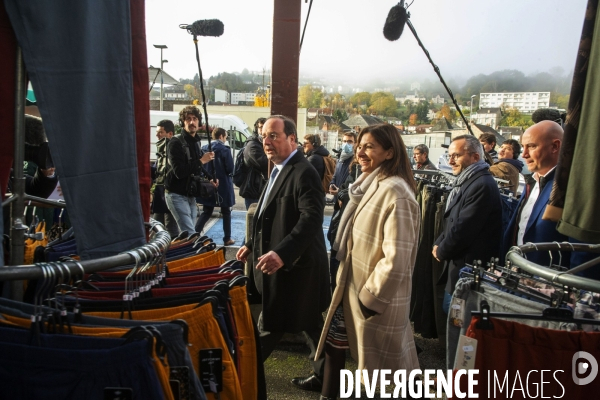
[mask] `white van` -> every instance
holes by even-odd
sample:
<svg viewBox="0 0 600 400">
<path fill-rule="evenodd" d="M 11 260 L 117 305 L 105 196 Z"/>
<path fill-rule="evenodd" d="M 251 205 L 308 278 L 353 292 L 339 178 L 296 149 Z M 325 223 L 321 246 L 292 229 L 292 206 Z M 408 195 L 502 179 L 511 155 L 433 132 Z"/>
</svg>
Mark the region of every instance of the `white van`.
<svg viewBox="0 0 600 400">
<path fill-rule="evenodd" d="M 247 138 L 253 134 L 247 124 L 241 119 L 234 115 L 229 115 L 209 114 L 208 119 L 209 125 L 214 128 L 219 127 L 228 131 L 228 137 L 229 145 L 232 150 L 232 155 L 235 159 L 238 150 L 242 148 Z M 150 139 L 151 145 L 150 160 L 156 160 L 156 127 L 158 122 L 165 119 L 171 120 L 176 125 L 178 125 L 179 117 L 179 113 L 172 111 L 160 111 L 150 110 Z M 201 145 L 207 144 L 206 133 L 202 133 L 201 140 Z M 204 123 L 204 115 L 201 109 L 202 117 Z"/>
</svg>

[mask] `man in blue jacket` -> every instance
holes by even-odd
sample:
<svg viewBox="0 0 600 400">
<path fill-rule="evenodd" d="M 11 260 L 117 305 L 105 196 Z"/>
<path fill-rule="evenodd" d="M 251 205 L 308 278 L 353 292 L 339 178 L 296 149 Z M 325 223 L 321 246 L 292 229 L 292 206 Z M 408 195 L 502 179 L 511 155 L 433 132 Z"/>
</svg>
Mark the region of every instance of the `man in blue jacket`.
<svg viewBox="0 0 600 400">
<path fill-rule="evenodd" d="M 522 136 L 521 141 L 523 152 L 522 156 L 525 160 L 528 168 L 533 174 L 534 183 L 526 188 L 504 234 L 504 249 L 505 253 L 512 246 L 530 242 L 535 243 L 550 242 L 577 241 L 558 232 L 556 228 L 557 222 L 542 219 L 552 191 L 556 167 L 558 161 L 563 135 L 563 128 L 557 122 L 545 120 L 541 121 L 527 129 Z M 550 266 L 551 261 L 557 265 L 560 259 L 564 267 L 576 266 L 590 259 L 593 254 L 573 252 L 570 256 L 564 252 L 562 258 L 559 252 L 552 252 L 552 260 L 548 251 L 527 253 L 528 260 L 543 266 Z M 600 275 L 597 270 L 592 268 L 583 272 L 582 275 L 592 278 L 599 279 Z"/>
<path fill-rule="evenodd" d="M 444 311 L 448 312 L 451 296 L 458 279 L 460 270 L 467 263 L 472 263 L 476 260 L 487 261 L 491 258 L 499 255 L 499 245 L 502 236 L 501 207 L 500 193 L 496 183 L 489 171 L 489 165 L 485 163 L 483 149 L 478 139 L 471 135 L 464 135 L 454 138 L 449 147 L 449 163 L 456 178 L 446 204 L 444 231 L 435 242 L 432 253 L 435 258 L 444 262 L 444 270 L 438 283 L 446 283 L 444 305 Z"/>
</svg>

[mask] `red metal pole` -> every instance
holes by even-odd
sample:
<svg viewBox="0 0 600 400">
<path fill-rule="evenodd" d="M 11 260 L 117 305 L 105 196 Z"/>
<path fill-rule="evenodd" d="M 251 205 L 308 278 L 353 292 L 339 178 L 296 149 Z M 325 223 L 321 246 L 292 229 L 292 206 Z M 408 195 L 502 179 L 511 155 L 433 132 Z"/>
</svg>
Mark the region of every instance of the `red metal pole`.
<svg viewBox="0 0 600 400">
<path fill-rule="evenodd" d="M 271 97 L 271 114 L 279 114 L 287 116 L 297 122 L 298 94 L 299 66 L 299 48 L 301 24 L 301 0 L 274 0 L 273 50 Z"/>
</svg>

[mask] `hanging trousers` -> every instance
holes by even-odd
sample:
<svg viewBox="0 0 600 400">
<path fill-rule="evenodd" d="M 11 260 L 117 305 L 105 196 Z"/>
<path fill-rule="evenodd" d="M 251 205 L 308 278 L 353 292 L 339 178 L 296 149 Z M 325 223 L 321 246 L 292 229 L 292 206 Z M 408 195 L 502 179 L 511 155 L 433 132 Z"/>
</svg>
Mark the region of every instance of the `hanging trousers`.
<svg viewBox="0 0 600 400">
<path fill-rule="evenodd" d="M 86 315 L 82 315 L 79 323 L 74 322 L 76 319 L 74 313 L 68 313 L 68 317 L 71 324 L 79 326 L 84 325 L 88 325 L 88 327 L 102 327 L 125 328 L 129 329 L 136 326 L 146 326 L 151 325 L 157 328 L 161 334 L 163 342 L 167 344 L 166 349 L 170 368 L 185 367 L 188 369 L 189 382 L 189 398 L 196 400 L 205 400 L 206 396 L 198 378 L 195 372 L 187 346 L 183 339 L 183 328 L 175 324 L 159 322 L 148 323 L 147 321 L 136 321 L 124 319 L 102 318 Z M 6 299 L 0 298 L 0 313 L 16 317 L 20 317 L 26 320 L 34 313 L 34 309 L 33 305 Z M 65 337 L 68 342 L 73 335 L 57 335 L 60 337 Z M 118 338 L 123 331 L 118 330 Z M 52 311 L 44 307 L 44 311 Z"/>
<path fill-rule="evenodd" d="M 582 358 L 575 353 L 586 351 L 594 360 L 600 360 L 600 333 L 570 332 L 528 326 L 520 323 L 496 318 L 491 319 L 494 326 L 490 331 L 475 328 L 480 317 L 474 317 L 471 321 L 466 336 L 477 340 L 477 349 L 475 359 L 475 369 L 479 369 L 478 382 L 474 392 L 479 394 L 479 398 L 505 398 L 520 399 L 541 398 L 541 390 L 539 386 L 543 385 L 543 397 L 548 398 L 581 399 L 597 398 L 600 387 L 600 381 L 597 376 L 591 383 L 579 385 L 575 383 L 573 377 L 582 361 L 587 361 L 589 367 L 591 362 Z M 494 394 L 494 387 L 498 392 L 499 386 L 494 384 L 494 372 L 499 375 L 501 383 L 507 372 L 509 378 L 503 392 Z M 509 392 L 515 385 L 518 390 L 522 385 L 523 389 Z M 541 369 L 546 371 L 542 383 Z M 464 378 L 461 386 L 464 393 Z M 516 378 L 519 371 L 520 383 Z M 598 373 L 598 365 L 596 361 L 596 373 Z M 488 370 L 490 379 L 488 382 Z"/>
<path fill-rule="evenodd" d="M 471 311 L 479 310 L 481 301 L 486 300 L 490 306 L 492 312 L 524 313 L 531 314 L 540 314 L 548 306 L 543 304 L 504 292 L 486 283 L 482 283 L 479 291 L 472 290 L 471 287 L 473 282 L 473 278 L 463 278 L 458 281 L 452 298 L 459 298 L 465 300 L 464 311 L 465 320 L 461 324 L 448 318 L 447 333 L 447 368 L 452 369 L 454 365 L 459 336 L 466 334 L 470 319 Z M 562 329 L 561 323 L 549 321 L 521 320 L 524 323 L 534 326 L 557 330 Z"/>
<path fill-rule="evenodd" d="M 174 397 L 165 397 L 148 352 L 148 344 L 145 340 L 119 345 L 109 349 L 94 349 L 83 344 L 89 338 L 76 338 L 71 336 L 72 342 L 79 342 L 78 349 L 52 348 L 0 342 L 0 399 L 29 399 L 33 400 L 58 399 L 95 399 L 100 400 L 104 399 L 104 388 L 109 387 L 128 387 L 133 389 L 135 398 L 141 398 L 153 400 L 160 400 Z M 21 332 L 22 336 L 28 332 Z M 7 339 L 3 333 L 3 340 Z M 96 341 L 87 341 L 91 344 Z"/>
<path fill-rule="evenodd" d="M 244 398 L 233 360 L 227 349 L 227 345 L 222 335 L 217 322 L 213 316 L 212 307 L 210 303 L 197 307 L 190 310 L 190 306 L 142 311 L 132 311 L 131 313 L 134 319 L 141 320 L 147 320 L 170 321 L 176 319 L 183 319 L 188 323 L 189 331 L 190 352 L 193 364 L 196 370 L 199 375 L 199 351 L 202 349 L 215 348 L 219 348 L 223 349 L 223 391 L 220 396 L 224 400 L 228 399 L 235 400 Z M 108 318 L 119 318 L 120 313 L 110 312 L 106 313 L 99 312 L 92 315 Z"/>
<path fill-rule="evenodd" d="M 101 327 L 92 327 L 72 326 L 72 332 L 77 335 L 80 335 L 104 338 L 120 338 L 127 333 L 129 329 L 109 327 L 105 328 Z M 150 358 L 161 388 L 162 398 L 167 400 L 174 399 L 170 387 L 169 380 L 168 365 L 164 365 L 162 361 L 159 359 L 154 351 L 155 346 L 152 345 L 153 352 Z M 21 318 L 6 314 L 2 314 L 6 321 L 0 321 L 3 325 L 6 322 L 15 326 L 19 326 L 23 328 L 29 328 L 31 324 L 30 318 Z M 144 341 L 143 346 L 145 350 L 145 357 L 148 358 L 148 343 Z M 127 363 L 123 359 L 121 363 Z M 27 358 L 22 359 L 27 361 Z"/>
</svg>

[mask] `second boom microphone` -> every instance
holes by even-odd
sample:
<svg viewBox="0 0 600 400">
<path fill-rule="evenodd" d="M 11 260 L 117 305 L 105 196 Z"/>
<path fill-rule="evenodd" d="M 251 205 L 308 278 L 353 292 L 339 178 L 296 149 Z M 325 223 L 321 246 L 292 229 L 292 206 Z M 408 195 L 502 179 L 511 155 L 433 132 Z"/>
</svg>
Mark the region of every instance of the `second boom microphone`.
<svg viewBox="0 0 600 400">
<path fill-rule="evenodd" d="M 198 36 L 212 36 L 217 37 L 222 35 L 224 31 L 224 23 L 217 19 L 210 19 L 208 20 L 199 20 L 190 25 L 182 24 L 180 26 L 181 29 L 186 29 L 190 34 Z"/>
</svg>

